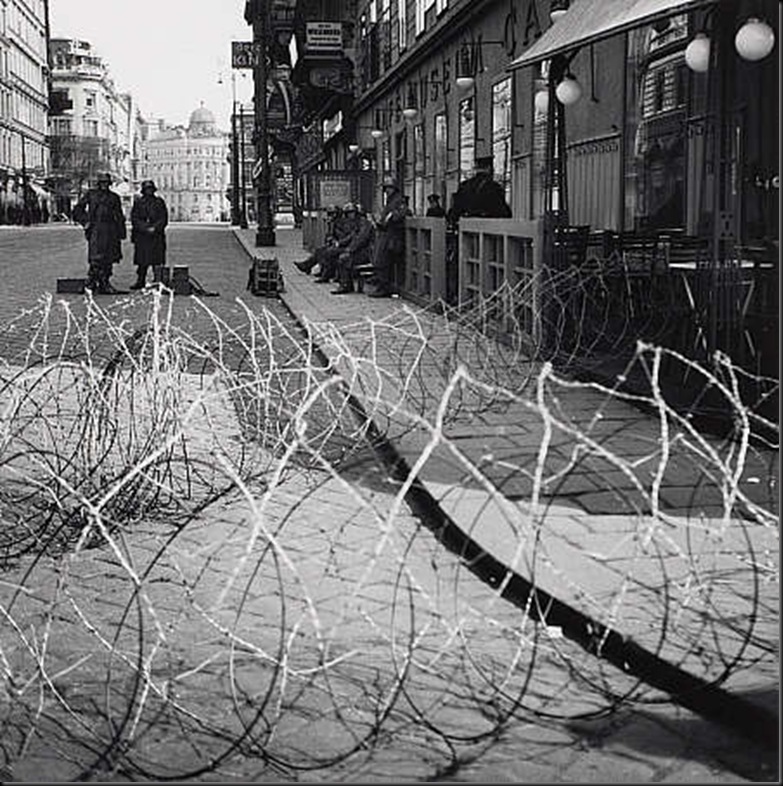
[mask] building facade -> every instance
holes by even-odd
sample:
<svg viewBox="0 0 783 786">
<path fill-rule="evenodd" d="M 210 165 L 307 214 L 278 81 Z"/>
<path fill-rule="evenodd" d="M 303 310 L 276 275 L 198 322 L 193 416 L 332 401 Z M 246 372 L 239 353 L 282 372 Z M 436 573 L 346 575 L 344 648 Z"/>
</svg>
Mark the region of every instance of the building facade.
<svg viewBox="0 0 783 786">
<path fill-rule="evenodd" d="M 42 220 L 49 211 L 48 196 L 44 188 L 49 166 L 49 147 L 47 138 L 48 83 L 45 7 L 43 0 L 0 0 L 0 223 L 30 223 Z"/>
<path fill-rule="evenodd" d="M 51 189 L 55 197 L 58 212 L 68 215 L 83 191 L 92 185 L 98 172 L 109 172 L 113 180 L 113 188 L 122 197 L 125 209 L 129 208 L 135 186 L 134 178 L 136 138 L 138 131 L 138 112 L 131 95 L 117 90 L 104 60 L 94 52 L 90 43 L 82 40 L 57 38 L 50 41 L 51 79 L 51 108 L 49 122 L 51 153 Z"/>
<path fill-rule="evenodd" d="M 519 308 L 511 298 L 501 309 L 496 294 L 502 286 L 515 291 L 546 278 L 550 270 L 587 258 L 634 260 L 636 281 L 619 284 L 613 303 L 582 304 L 584 314 L 593 306 L 612 314 L 625 338 L 624 351 L 633 352 L 637 337 L 660 342 L 705 361 L 720 349 L 755 373 L 778 377 L 779 157 L 779 112 L 768 110 L 770 98 L 779 96 L 779 4 L 766 0 L 453 0 L 299 0 L 295 14 L 293 79 L 302 103 L 302 131 L 296 151 L 306 244 L 318 245 L 327 201 L 348 197 L 377 212 L 382 177 L 395 177 L 415 214 L 407 223 L 406 294 L 425 302 L 444 297 L 460 309 L 494 304 L 492 318 L 498 330 L 521 327 L 540 343 L 546 315 L 539 289 Z M 445 223 L 423 217 L 427 193 L 438 193 L 445 208 L 479 159 L 490 157 L 511 209 L 512 219 L 471 219 L 459 222 L 447 264 Z M 671 301 L 650 307 L 652 289 L 665 279 Z M 581 244 L 574 256 L 569 251 L 573 238 Z"/>
<path fill-rule="evenodd" d="M 187 128 L 180 126 L 168 126 L 160 120 L 145 132 L 146 138 L 142 144 L 141 179 L 155 180 L 159 195 L 166 200 L 171 221 L 213 222 L 229 220 L 229 203 L 226 193 L 229 182 L 229 135 L 218 129 L 213 113 L 202 106 L 192 112 Z"/>
</svg>

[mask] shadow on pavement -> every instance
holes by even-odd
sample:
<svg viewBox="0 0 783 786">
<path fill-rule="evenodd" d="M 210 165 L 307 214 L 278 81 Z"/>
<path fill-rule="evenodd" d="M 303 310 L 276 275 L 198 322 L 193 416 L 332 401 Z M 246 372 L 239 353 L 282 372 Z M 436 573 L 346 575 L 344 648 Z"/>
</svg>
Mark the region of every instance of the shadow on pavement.
<svg viewBox="0 0 783 786">
<path fill-rule="evenodd" d="M 746 780 L 754 782 L 779 782 L 779 749 L 774 751 L 732 734 L 720 726 L 666 703 L 658 710 L 622 711 L 606 719 L 572 721 L 566 724 L 571 733 L 580 735 L 584 748 L 602 748 L 631 749 L 645 757 L 650 756 L 678 761 L 686 760 L 712 767 L 720 766 L 727 769 Z M 766 690 L 737 692 L 740 697 L 754 704 L 765 707 L 777 715 L 779 711 L 779 691 L 773 687 Z M 683 782 L 673 772 L 668 779 Z"/>
</svg>

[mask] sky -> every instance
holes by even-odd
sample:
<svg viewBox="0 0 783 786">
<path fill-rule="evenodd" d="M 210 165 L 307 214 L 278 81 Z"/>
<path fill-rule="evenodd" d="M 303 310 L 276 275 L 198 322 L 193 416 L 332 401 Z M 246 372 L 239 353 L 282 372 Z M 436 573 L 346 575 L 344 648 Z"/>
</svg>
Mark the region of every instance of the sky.
<svg viewBox="0 0 783 786">
<path fill-rule="evenodd" d="M 232 102 L 231 40 L 250 40 L 253 32 L 243 19 L 244 0 L 50 0 L 50 24 L 52 38 L 75 38 L 88 41 L 99 56 L 103 58 L 118 91 L 132 93 L 144 118 L 163 118 L 171 125 L 187 125 L 190 113 L 202 103 L 215 114 L 218 126 L 226 131 L 229 127 Z M 237 101 L 250 102 L 252 94 L 251 71 L 235 70 Z"/>
</svg>

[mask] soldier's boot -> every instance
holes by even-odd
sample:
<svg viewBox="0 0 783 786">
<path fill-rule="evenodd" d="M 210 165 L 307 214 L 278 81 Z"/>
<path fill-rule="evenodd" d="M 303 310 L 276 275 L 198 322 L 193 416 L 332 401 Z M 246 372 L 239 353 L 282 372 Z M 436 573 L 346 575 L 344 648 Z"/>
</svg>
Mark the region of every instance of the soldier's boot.
<svg viewBox="0 0 783 786">
<path fill-rule="evenodd" d="M 130 290 L 139 290 L 145 288 L 146 282 L 147 268 L 145 267 L 139 266 L 137 270 L 137 279 L 135 283 L 131 285 Z"/>
</svg>

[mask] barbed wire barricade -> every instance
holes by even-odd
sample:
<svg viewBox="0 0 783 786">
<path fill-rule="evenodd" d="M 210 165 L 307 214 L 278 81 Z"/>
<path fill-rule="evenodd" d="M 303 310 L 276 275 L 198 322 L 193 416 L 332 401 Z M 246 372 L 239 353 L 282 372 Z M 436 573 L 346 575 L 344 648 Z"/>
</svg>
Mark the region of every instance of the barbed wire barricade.
<svg viewBox="0 0 783 786">
<path fill-rule="evenodd" d="M 499 345 L 482 310 L 436 315 L 404 307 L 386 320 L 341 327 L 287 322 L 268 309 L 240 308 L 241 320 L 232 322 L 202 301 L 198 336 L 173 318 L 170 296 L 150 296 L 144 318 L 109 311 L 88 299 L 83 315 L 48 299 L 5 328 L 6 345 L 18 348 L 0 364 L 0 753 L 6 775 L 34 781 L 48 770 L 64 780 L 443 778 L 469 766 L 512 730 L 528 741 L 514 755 L 534 762 L 553 745 L 576 745 L 569 722 L 675 701 L 687 705 L 694 685 L 716 702 L 778 672 L 778 530 L 776 444 L 760 445 L 751 438 L 758 419 L 741 399 L 737 370 L 725 356 L 709 368 L 649 343 L 637 343 L 632 361 L 648 370 L 652 392 L 645 402 L 622 390 L 573 380 L 521 329 Z M 664 362 L 681 364 L 724 398 L 736 424 L 730 440 L 708 437 L 668 404 L 657 383 Z M 618 638 L 635 659 L 627 668 L 615 656 Z M 687 689 L 666 682 L 670 674 L 694 676 Z M 661 673 L 640 672 L 641 656 Z"/>
</svg>

